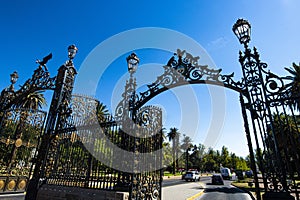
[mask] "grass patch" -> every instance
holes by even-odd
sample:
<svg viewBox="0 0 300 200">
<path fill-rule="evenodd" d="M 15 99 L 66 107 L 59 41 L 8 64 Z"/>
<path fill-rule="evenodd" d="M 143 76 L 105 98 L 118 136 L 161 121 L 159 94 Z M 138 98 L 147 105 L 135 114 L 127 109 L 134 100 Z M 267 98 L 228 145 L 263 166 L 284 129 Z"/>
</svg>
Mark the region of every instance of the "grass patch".
<svg viewBox="0 0 300 200">
<path fill-rule="evenodd" d="M 254 186 L 250 187 L 248 184 L 248 182 L 232 182 L 231 184 L 236 187 L 246 189 L 254 189 Z"/>
<path fill-rule="evenodd" d="M 245 179 L 235 181 L 234 184 L 235 182 L 238 183 L 244 183 L 253 182 L 253 179 L 251 178 L 243 178 Z"/>
<path fill-rule="evenodd" d="M 174 176 L 174 175 L 174 174 L 167 171 L 165 171 L 164 174 L 164 176 L 169 176 L 167 177 L 173 176 Z M 175 176 L 180 176 L 183 175 L 179 172 L 178 171 L 175 175 Z"/>
</svg>

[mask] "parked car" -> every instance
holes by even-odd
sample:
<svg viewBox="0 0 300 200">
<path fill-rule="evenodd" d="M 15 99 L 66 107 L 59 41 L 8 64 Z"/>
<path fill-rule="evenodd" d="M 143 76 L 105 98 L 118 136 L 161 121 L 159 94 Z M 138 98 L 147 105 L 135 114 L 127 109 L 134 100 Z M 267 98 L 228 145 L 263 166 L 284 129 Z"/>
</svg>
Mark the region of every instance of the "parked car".
<svg viewBox="0 0 300 200">
<path fill-rule="evenodd" d="M 224 182 L 221 174 L 213 174 L 212 179 L 212 184 L 215 185 L 224 185 Z"/>
<path fill-rule="evenodd" d="M 200 181 L 200 175 L 198 171 L 190 171 L 186 172 L 186 173 L 184 177 L 185 180 L 188 181 Z"/>
<path fill-rule="evenodd" d="M 245 178 L 244 173 L 242 170 L 235 170 L 235 172 L 239 180 L 243 180 Z"/>
<path fill-rule="evenodd" d="M 251 170 L 249 170 L 245 172 L 245 175 L 249 178 L 251 178 L 253 175 L 253 171 Z"/>
</svg>

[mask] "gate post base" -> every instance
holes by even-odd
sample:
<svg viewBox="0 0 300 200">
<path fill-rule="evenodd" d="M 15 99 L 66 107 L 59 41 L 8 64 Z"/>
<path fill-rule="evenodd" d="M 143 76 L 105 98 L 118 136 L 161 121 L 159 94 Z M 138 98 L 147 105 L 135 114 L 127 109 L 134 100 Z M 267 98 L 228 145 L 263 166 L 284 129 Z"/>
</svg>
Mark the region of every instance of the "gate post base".
<svg viewBox="0 0 300 200">
<path fill-rule="evenodd" d="M 129 192 L 130 190 L 130 186 L 127 184 L 122 184 L 118 183 L 120 184 L 117 183 L 114 187 L 115 192 L 116 191 L 125 192 Z"/>
<path fill-rule="evenodd" d="M 262 195 L 263 199 L 264 200 L 295 200 L 295 198 L 288 193 L 286 192 L 267 192 Z"/>
<path fill-rule="evenodd" d="M 35 200 L 37 196 L 38 190 L 38 180 L 36 178 L 32 178 L 29 182 L 27 189 L 26 195 L 25 196 L 25 200 Z"/>
</svg>

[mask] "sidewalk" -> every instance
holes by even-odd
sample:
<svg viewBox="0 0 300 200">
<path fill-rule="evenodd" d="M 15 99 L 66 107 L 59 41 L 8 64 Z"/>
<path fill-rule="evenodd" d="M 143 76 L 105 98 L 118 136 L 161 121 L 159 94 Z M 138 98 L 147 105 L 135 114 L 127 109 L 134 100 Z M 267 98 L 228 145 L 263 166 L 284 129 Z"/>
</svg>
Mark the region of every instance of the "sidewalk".
<svg viewBox="0 0 300 200">
<path fill-rule="evenodd" d="M 15 194 L 1 194 L 0 196 L 0 200 L 24 200 L 25 198 L 25 193 L 17 193 Z"/>
</svg>

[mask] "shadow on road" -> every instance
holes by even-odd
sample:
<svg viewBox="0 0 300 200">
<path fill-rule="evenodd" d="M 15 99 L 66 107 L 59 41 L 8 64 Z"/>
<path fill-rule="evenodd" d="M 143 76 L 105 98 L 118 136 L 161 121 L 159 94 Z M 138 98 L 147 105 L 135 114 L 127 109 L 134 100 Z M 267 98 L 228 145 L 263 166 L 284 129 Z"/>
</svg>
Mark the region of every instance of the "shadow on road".
<svg viewBox="0 0 300 200">
<path fill-rule="evenodd" d="M 246 192 L 237 188 L 222 187 L 218 187 L 216 188 L 206 188 L 204 191 L 204 193 L 214 192 L 229 193 L 244 193 Z"/>
</svg>

